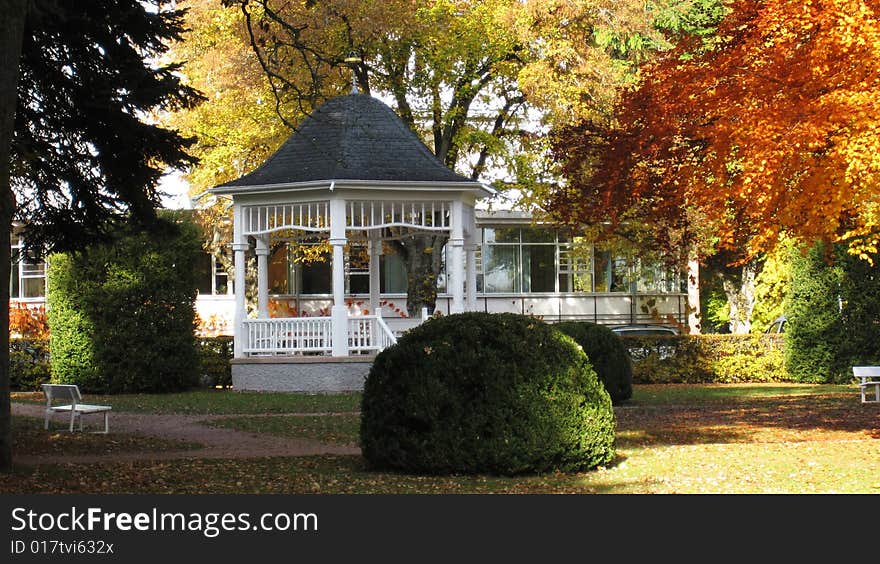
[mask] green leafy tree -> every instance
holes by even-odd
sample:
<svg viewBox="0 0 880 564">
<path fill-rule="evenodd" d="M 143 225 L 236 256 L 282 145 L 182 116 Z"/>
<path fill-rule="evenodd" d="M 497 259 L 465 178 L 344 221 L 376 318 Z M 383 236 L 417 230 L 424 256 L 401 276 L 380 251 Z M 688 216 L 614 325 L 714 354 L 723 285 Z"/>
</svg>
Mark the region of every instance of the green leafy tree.
<svg viewBox="0 0 880 564">
<path fill-rule="evenodd" d="M 0 158 L 0 250 L 0 279 L 10 278 L 9 235 L 14 217 L 26 221 L 28 242 L 50 249 L 72 249 L 106 237 L 117 220 L 152 225 L 160 199 L 157 184 L 167 167 L 187 167 L 192 161 L 185 151 L 187 141 L 176 132 L 159 126 L 145 118 L 151 113 L 197 103 L 197 92 L 181 84 L 176 65 L 155 65 L 155 61 L 166 49 L 166 43 L 180 38 L 182 27 L 181 13 L 160 0 L 146 2 L 131 0 L 84 0 L 73 2 L 50 0 L 4 0 L 0 5 Z M 0 305 L 0 460 L 0 471 L 11 469 L 8 351 L 8 288 L 2 284 L 4 304 Z"/>
<path fill-rule="evenodd" d="M 184 68 L 193 85 L 209 94 L 209 102 L 189 115 L 171 118 L 186 131 L 203 136 L 194 150 L 204 161 L 189 177 L 197 193 L 252 169 L 287 135 L 273 136 L 281 122 L 292 130 L 306 114 L 327 98 L 349 91 L 352 75 L 359 90 L 388 98 L 403 121 L 418 134 L 443 162 L 465 175 L 490 182 L 526 207 L 537 204 L 546 184 L 553 181 L 544 129 L 556 119 L 570 119 L 572 113 L 596 115 L 612 99 L 624 73 L 618 64 L 621 60 L 637 61 L 662 42 L 662 36 L 651 24 L 654 4 L 675 11 L 688 2 L 605 2 L 596 0 L 567 2 L 495 0 L 481 2 L 438 0 L 283 2 L 272 0 L 225 0 L 226 11 L 205 0 L 194 1 L 189 17 L 192 38 L 174 49 L 191 62 Z M 403 254 L 410 270 L 410 312 L 433 303 L 444 238 L 402 235 L 396 250 Z M 228 226 L 226 210 L 218 210 L 210 220 Z M 227 146 L 221 141 L 228 130 L 231 137 Z M 254 77 L 254 68 L 263 72 L 263 79 Z M 277 119 L 265 115 L 268 110 L 277 111 Z"/>
</svg>

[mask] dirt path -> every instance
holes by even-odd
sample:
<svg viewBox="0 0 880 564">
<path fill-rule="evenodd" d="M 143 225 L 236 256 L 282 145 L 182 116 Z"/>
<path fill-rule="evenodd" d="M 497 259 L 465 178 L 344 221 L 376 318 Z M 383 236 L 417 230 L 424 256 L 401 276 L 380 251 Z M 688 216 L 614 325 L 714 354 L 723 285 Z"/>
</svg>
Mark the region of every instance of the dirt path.
<svg viewBox="0 0 880 564">
<path fill-rule="evenodd" d="M 204 415 L 154 414 L 111 412 L 110 417 L 110 433 L 128 433 L 203 444 L 203 448 L 183 450 L 117 453 L 104 455 L 72 455 L 68 456 L 50 455 L 23 455 L 16 458 L 16 462 L 28 465 L 58 463 L 114 462 L 118 461 L 223 458 L 250 458 L 284 456 L 302 456 L 328 454 L 360 454 L 360 449 L 355 446 L 327 444 L 307 439 L 288 438 L 208 426 L 202 422 L 239 415 Z M 12 402 L 12 414 L 44 418 L 44 405 Z M 85 419 L 86 427 L 100 425 L 99 417 L 93 420 Z"/>
</svg>

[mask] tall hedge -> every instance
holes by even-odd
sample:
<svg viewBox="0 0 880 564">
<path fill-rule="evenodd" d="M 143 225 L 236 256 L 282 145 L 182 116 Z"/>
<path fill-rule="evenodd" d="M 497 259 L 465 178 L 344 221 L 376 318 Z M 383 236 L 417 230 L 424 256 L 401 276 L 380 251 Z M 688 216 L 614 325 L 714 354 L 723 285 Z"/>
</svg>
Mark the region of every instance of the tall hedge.
<svg viewBox="0 0 880 564">
<path fill-rule="evenodd" d="M 852 378 L 852 365 L 880 363 L 880 256 L 873 256 L 873 265 L 863 259 L 849 254 L 843 246 L 827 247 L 822 244 L 817 244 L 804 253 L 797 249 L 792 252 L 792 281 L 786 308 L 786 364 L 788 371 L 795 380 L 805 382 L 846 382 Z"/>
<path fill-rule="evenodd" d="M 552 326 L 573 338 L 583 349 L 601 381 L 610 395 L 613 403 L 617 404 L 632 397 L 632 383 L 633 377 L 630 359 L 620 337 L 608 327 L 588 322 L 581 322 L 572 321 L 557 323 Z"/>
<path fill-rule="evenodd" d="M 84 391 L 105 393 L 168 392 L 190 388 L 198 383 L 198 359 L 195 336 L 195 264 L 200 248 L 199 230 L 184 214 L 169 214 L 163 216 L 156 230 L 148 234 L 122 226 L 110 244 L 96 245 L 76 254 L 51 256 L 49 262 L 47 303 L 49 315 L 52 378 L 54 382 L 77 383 Z"/>
<path fill-rule="evenodd" d="M 511 474 L 582 470 L 609 462 L 613 458 L 614 416 L 609 396 L 590 367 L 588 359 L 573 340 L 540 320 L 516 314 L 463 313 L 431 320 L 404 335 L 397 344 L 379 353 L 366 380 L 362 401 L 361 446 L 365 459 L 374 468 L 421 473 L 476 473 Z"/>
</svg>

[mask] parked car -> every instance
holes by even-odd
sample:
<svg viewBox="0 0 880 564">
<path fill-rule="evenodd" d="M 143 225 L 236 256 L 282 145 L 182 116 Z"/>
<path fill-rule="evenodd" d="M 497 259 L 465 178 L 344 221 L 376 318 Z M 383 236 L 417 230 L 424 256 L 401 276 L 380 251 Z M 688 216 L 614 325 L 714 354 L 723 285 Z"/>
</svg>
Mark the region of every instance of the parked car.
<svg viewBox="0 0 880 564">
<path fill-rule="evenodd" d="M 678 335 L 679 331 L 674 327 L 666 325 L 658 325 L 642 324 L 640 325 L 631 325 L 612 327 L 612 331 L 622 336 L 651 336 Z"/>
<path fill-rule="evenodd" d="M 779 334 L 784 333 L 785 327 L 787 320 L 786 316 L 783 315 L 776 318 L 770 325 L 765 332 L 769 334 Z"/>
<path fill-rule="evenodd" d="M 679 335 L 679 331 L 674 327 L 666 325 L 637 324 L 622 326 L 612 327 L 612 331 L 622 337 L 637 336 L 675 336 Z M 628 346 L 627 349 L 631 359 L 636 362 L 643 359 L 655 351 L 660 360 L 666 359 L 674 356 L 676 350 L 674 346 L 659 345 L 655 347 Z"/>
</svg>

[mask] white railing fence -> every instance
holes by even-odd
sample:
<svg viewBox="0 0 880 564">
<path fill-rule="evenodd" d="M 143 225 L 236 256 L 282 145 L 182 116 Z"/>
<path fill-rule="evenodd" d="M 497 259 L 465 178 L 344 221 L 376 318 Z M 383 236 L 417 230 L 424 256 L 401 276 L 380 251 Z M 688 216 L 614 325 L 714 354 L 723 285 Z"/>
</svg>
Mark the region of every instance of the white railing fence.
<svg viewBox="0 0 880 564">
<path fill-rule="evenodd" d="M 318 355 L 330 355 L 332 350 L 332 326 L 330 317 L 250 319 L 245 321 L 245 336 L 244 353 L 249 356 Z M 377 353 L 396 342 L 396 337 L 380 315 L 369 315 L 348 318 L 349 353 L 354 355 Z"/>
</svg>

